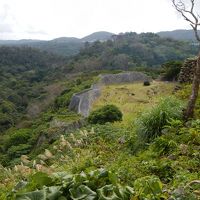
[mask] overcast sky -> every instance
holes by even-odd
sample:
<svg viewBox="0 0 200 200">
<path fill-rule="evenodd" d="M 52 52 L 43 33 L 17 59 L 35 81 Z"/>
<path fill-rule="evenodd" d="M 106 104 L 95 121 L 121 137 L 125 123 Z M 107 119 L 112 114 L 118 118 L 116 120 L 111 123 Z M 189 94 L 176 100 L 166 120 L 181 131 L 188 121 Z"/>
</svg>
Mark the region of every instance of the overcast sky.
<svg viewBox="0 0 200 200">
<path fill-rule="evenodd" d="M 132 31 L 140 33 L 141 32 L 154 32 L 178 29 L 189 29 L 190 27 L 175 11 L 170 0 L 0 0 L 0 39 L 20 39 L 24 38 L 41 39 L 50 39 L 60 37 L 70 37 L 72 36 L 80 38 L 96 31 L 108 31 L 114 33 L 127 32 Z"/>
</svg>

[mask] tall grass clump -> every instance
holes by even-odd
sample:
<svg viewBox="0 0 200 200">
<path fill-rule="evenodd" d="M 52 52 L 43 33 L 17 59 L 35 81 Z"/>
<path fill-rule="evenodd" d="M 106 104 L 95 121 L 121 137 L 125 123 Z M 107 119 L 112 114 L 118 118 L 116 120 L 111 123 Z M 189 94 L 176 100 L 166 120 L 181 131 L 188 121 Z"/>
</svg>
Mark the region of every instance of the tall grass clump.
<svg viewBox="0 0 200 200">
<path fill-rule="evenodd" d="M 183 103 L 179 100 L 174 97 L 169 97 L 165 98 L 162 98 L 157 105 L 141 114 L 141 115 L 136 121 L 136 130 L 139 141 L 147 143 L 152 141 L 153 139 L 162 134 L 162 130 L 164 126 L 168 124 L 171 119 L 182 119 L 182 111 L 184 107 Z"/>
</svg>

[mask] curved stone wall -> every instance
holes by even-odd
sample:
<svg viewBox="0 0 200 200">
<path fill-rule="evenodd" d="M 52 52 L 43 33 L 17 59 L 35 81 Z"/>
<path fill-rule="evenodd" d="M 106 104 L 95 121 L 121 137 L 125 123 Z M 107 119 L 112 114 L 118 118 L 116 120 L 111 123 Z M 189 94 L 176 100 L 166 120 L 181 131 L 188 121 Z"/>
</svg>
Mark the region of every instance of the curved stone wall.
<svg viewBox="0 0 200 200">
<path fill-rule="evenodd" d="M 100 75 L 100 81 L 101 83 L 106 85 L 113 84 L 130 83 L 138 82 L 149 81 L 151 80 L 150 77 L 149 77 L 143 73 L 139 72 L 127 72 L 123 73 L 115 74 L 110 74 Z"/>
<path fill-rule="evenodd" d="M 92 86 L 91 89 L 85 90 L 79 93 L 74 94 L 72 97 L 71 101 L 69 105 L 69 109 L 74 111 L 86 117 L 89 115 L 90 108 L 93 102 L 100 96 L 101 92 L 100 87 L 96 87 Z"/>
<path fill-rule="evenodd" d="M 146 75 L 140 72 L 125 72 L 127 73 L 111 74 L 99 75 L 100 78 L 97 84 L 92 85 L 90 89 L 85 90 L 79 93 L 74 94 L 69 105 L 69 109 L 74 111 L 86 117 L 88 116 L 91 108 L 92 103 L 101 95 L 101 86 L 104 85 L 114 84 L 131 83 L 138 82 L 151 81 L 152 79 Z"/>
</svg>

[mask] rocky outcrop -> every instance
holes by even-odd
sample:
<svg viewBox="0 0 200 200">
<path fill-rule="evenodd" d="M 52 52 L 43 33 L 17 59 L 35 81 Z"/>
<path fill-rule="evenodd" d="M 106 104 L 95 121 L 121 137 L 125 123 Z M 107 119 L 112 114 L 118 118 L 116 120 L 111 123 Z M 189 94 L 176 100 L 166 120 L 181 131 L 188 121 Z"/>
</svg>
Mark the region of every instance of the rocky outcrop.
<svg viewBox="0 0 200 200">
<path fill-rule="evenodd" d="M 192 83 L 193 78 L 194 74 L 194 71 L 196 66 L 197 58 L 189 58 L 187 59 L 186 59 L 184 63 L 182 68 L 181 69 L 178 80 L 179 83 Z"/>
<path fill-rule="evenodd" d="M 88 116 L 91 108 L 92 103 L 100 96 L 101 92 L 101 86 L 103 85 L 118 84 L 127 83 L 142 82 L 147 81 L 151 81 L 151 78 L 144 74 L 140 72 L 127 72 L 125 73 L 113 74 L 109 74 L 99 75 L 99 80 L 97 84 L 91 86 L 91 88 L 87 90 L 85 90 L 79 93 L 74 94 L 69 105 L 69 110 L 72 110 L 86 117 Z"/>
</svg>

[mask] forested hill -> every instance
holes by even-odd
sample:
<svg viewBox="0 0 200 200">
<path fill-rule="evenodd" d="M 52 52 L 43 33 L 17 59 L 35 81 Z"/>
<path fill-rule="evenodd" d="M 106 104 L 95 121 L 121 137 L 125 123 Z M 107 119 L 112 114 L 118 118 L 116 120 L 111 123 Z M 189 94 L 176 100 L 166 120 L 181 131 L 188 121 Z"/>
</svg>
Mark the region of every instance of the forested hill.
<svg viewBox="0 0 200 200">
<path fill-rule="evenodd" d="M 60 75 L 60 67 L 65 61 L 62 57 L 54 56 L 56 55 L 46 53 L 39 50 L 28 47 L 0 47 L 0 133 L 6 129 L 15 124 L 25 112 L 29 103 L 34 99 L 40 98 L 46 94 L 46 92 L 43 86 L 51 84 L 53 80 L 59 79 Z"/>
<path fill-rule="evenodd" d="M 26 46 L 40 49 L 40 50 L 59 55 L 67 57 L 77 55 L 82 47 L 83 49 L 84 47 L 84 43 L 86 42 L 93 43 L 96 41 L 102 41 L 100 42 L 111 40 L 115 37 L 113 33 L 102 31 L 98 32 L 96 32 L 89 35 L 80 39 L 75 37 L 62 37 L 47 41 L 39 40 L 0 40 L 0 46 L 14 46 L 19 47 Z M 192 30 L 176 30 L 174 31 L 170 31 L 158 32 L 157 34 L 165 40 L 165 38 L 169 38 L 181 41 L 188 41 L 190 42 L 195 40 L 194 35 Z M 150 40 L 152 40 L 152 37 L 150 37 L 151 33 L 142 33 L 144 34 L 139 34 L 138 37 L 144 37 L 144 35 Z M 130 32 L 119 36 L 122 37 L 129 35 L 130 36 Z M 132 33 L 132 37 L 134 34 L 136 33 Z M 158 39 L 156 42 L 160 43 L 159 42 Z M 135 48 L 138 48 L 137 44 Z M 131 42 L 133 43 L 135 40 Z M 128 38 L 131 39 L 130 37 Z M 140 40 L 139 43 L 141 42 Z"/>
<path fill-rule="evenodd" d="M 182 60 L 186 58 L 196 54 L 197 50 L 195 46 L 190 45 L 190 43 L 185 42 L 181 41 L 177 41 L 169 38 L 162 38 L 156 34 L 150 33 L 145 33 L 139 34 L 131 32 L 132 33 L 128 33 L 117 35 L 112 36 L 112 40 L 101 42 L 97 41 L 93 43 L 86 43 L 85 48 L 81 49 L 80 53 L 69 63 L 70 68 L 72 68 L 76 71 L 90 70 L 115 69 L 120 69 L 125 70 L 140 66 L 158 66 L 165 62 L 169 60 Z"/>
<path fill-rule="evenodd" d="M 4 65 L 5 66 L 9 66 L 26 65 L 26 70 L 34 68 L 34 69 L 41 68 L 49 67 L 55 64 L 62 63 L 60 62 L 64 60 L 62 57 L 48 53 L 44 51 L 41 51 L 41 50 L 29 47 L 13 47 L 4 46 L 0 47 L 0 61 L 1 71 Z"/>
<path fill-rule="evenodd" d="M 195 39 L 194 31 L 192 30 L 188 30 L 182 29 L 182 30 L 166 31 L 158 32 L 157 34 L 162 37 L 166 37 L 178 40 L 187 41 L 191 41 L 196 42 L 196 37 Z M 199 33 L 200 35 L 200 31 L 198 31 Z"/>
<path fill-rule="evenodd" d="M 188 57 L 195 55 L 197 51 L 195 47 L 186 42 L 178 41 L 171 39 L 162 38 L 155 34 L 151 33 L 144 33 L 140 34 L 132 33 L 124 33 L 126 34 L 115 35 L 109 40 L 103 42 L 98 41 L 90 43 L 86 42 L 84 46 L 77 55 L 68 59 L 35 49 L 28 47 L 9 47 L 4 46 L 0 47 L 0 126 L 0 130 L 3 131 L 12 126 L 23 116 L 25 115 L 30 102 L 36 99 L 40 100 L 46 98 L 50 99 L 45 89 L 47 85 L 51 85 L 55 82 L 59 82 L 66 74 L 71 73 L 84 72 L 100 70 L 131 70 L 137 67 L 155 67 L 159 66 L 165 62 L 171 60 L 182 60 Z"/>
<path fill-rule="evenodd" d="M 0 46 L 4 45 L 5 46 L 18 46 L 16 47 L 26 46 L 34 48 L 37 48 L 43 51 L 47 51 L 47 52 L 67 57 L 72 56 L 79 53 L 80 48 L 84 47 L 84 42 L 93 42 L 98 40 L 100 41 L 104 41 L 110 39 L 113 34 L 108 32 L 103 31 L 99 31 L 82 38 L 81 39 L 73 37 L 62 37 L 47 41 L 41 40 L 24 40 L 26 39 L 20 40 L 0 40 Z"/>
</svg>

